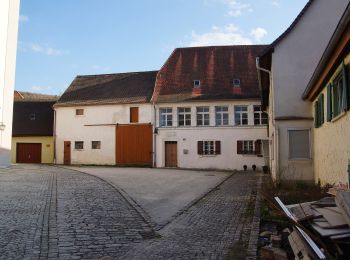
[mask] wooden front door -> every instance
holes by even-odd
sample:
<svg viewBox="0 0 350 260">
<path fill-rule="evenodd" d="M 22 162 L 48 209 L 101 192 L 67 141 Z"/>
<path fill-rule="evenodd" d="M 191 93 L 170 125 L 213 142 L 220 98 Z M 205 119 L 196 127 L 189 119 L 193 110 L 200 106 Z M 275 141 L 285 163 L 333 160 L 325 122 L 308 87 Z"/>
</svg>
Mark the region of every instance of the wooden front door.
<svg viewBox="0 0 350 260">
<path fill-rule="evenodd" d="M 42 144 L 40 143 L 17 143 L 17 155 L 16 162 L 19 163 L 41 163 L 41 156 Z"/>
<path fill-rule="evenodd" d="M 153 150 L 152 125 L 148 124 L 142 125 L 118 125 L 116 128 L 116 165 L 137 165 L 152 166 L 153 158 Z"/>
<path fill-rule="evenodd" d="M 175 141 L 166 141 L 165 144 L 165 167 L 177 167 L 177 142 Z"/>
<path fill-rule="evenodd" d="M 66 165 L 70 165 L 71 163 L 71 142 L 69 141 L 64 141 L 64 164 Z"/>
</svg>

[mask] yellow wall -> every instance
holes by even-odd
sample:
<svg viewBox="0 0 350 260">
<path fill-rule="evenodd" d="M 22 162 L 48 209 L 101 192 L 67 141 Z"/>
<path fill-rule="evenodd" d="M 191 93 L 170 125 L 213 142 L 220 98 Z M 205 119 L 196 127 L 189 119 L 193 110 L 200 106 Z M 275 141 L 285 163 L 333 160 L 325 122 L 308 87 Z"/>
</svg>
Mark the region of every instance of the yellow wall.
<svg viewBox="0 0 350 260">
<path fill-rule="evenodd" d="M 325 121 L 323 125 L 314 129 L 314 161 L 315 181 L 320 180 L 322 185 L 329 183 L 330 184 L 349 183 L 347 170 L 350 158 L 350 111 L 345 112 L 330 122 L 327 122 L 327 93 L 326 88 L 322 92 L 324 95 L 324 115 Z M 348 55 L 345 61 L 346 65 L 350 63 L 350 55 Z"/>
<path fill-rule="evenodd" d="M 50 164 L 53 163 L 54 159 L 54 143 L 52 135 L 47 137 L 43 136 L 38 136 L 40 137 L 13 137 L 12 140 L 12 163 L 16 163 L 16 152 L 17 143 L 41 143 L 42 145 L 42 157 L 41 159 L 42 163 L 46 163 Z"/>
</svg>

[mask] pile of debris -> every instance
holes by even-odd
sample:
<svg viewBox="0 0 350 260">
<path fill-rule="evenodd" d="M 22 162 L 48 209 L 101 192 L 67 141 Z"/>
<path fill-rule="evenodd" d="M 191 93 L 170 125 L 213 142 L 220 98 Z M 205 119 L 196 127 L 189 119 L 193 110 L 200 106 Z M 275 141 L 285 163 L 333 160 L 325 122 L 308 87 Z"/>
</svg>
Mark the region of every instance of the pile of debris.
<svg viewBox="0 0 350 260">
<path fill-rule="evenodd" d="M 285 237 L 289 244 L 288 246 L 294 255 L 294 259 L 350 259 L 350 189 L 331 188 L 327 193 L 331 196 L 323 198 L 318 201 L 308 202 L 291 205 L 284 205 L 282 201 L 277 197 L 274 197 L 283 212 L 289 219 L 291 223 L 291 228 L 284 229 L 281 235 L 271 235 L 269 244 L 261 249 L 261 259 L 278 260 L 290 259 L 290 256 L 285 250 L 281 249 L 281 244 L 279 241 Z"/>
</svg>

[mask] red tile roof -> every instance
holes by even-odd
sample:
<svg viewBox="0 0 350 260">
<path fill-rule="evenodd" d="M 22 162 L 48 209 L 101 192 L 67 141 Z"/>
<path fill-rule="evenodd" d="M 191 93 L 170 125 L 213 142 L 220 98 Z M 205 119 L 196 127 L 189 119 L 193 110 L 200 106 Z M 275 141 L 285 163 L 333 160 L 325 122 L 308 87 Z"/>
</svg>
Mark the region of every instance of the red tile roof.
<svg viewBox="0 0 350 260">
<path fill-rule="evenodd" d="M 161 69 L 157 76 L 154 93 L 152 99 L 155 102 L 178 102 L 204 100 L 237 99 L 260 98 L 255 58 L 268 46 L 264 45 L 242 45 L 240 46 L 221 46 L 201 47 L 181 48 L 175 49 Z M 234 87 L 233 82 L 234 79 L 240 79 L 241 83 L 241 88 Z M 193 80 L 200 80 L 200 88 L 194 88 L 193 86 Z"/>
</svg>

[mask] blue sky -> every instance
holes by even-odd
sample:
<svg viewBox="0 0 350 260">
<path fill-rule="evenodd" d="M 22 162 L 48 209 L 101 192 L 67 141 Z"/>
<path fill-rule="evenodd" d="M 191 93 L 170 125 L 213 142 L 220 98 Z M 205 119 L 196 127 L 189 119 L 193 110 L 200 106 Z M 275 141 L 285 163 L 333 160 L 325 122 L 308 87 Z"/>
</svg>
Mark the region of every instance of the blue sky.
<svg viewBox="0 0 350 260">
<path fill-rule="evenodd" d="M 123 72 L 157 70 L 161 67 L 174 48 L 193 46 L 248 44 L 269 44 L 285 30 L 295 18 L 308 0 L 145 0 L 21 0 L 18 52 L 17 56 L 16 89 L 26 91 L 51 94 L 62 94 L 69 85 L 76 75 L 114 73 Z"/>
</svg>

